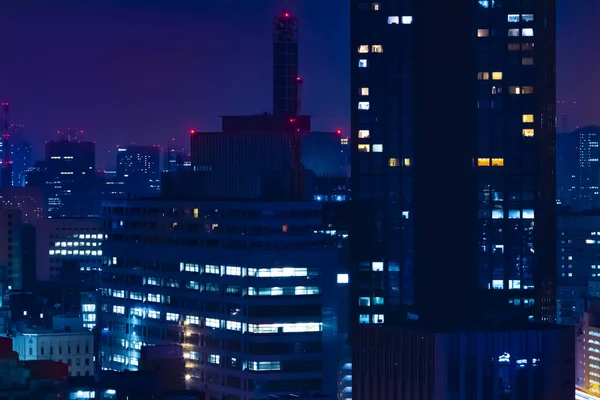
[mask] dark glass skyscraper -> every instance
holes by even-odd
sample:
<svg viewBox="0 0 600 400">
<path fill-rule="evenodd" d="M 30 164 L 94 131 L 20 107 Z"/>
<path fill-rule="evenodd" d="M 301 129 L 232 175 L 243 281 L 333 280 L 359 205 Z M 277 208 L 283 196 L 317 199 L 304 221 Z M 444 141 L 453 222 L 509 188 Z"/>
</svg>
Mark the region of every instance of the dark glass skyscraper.
<svg viewBox="0 0 600 400">
<path fill-rule="evenodd" d="M 141 197 L 157 196 L 160 191 L 160 147 L 155 145 L 149 146 L 132 145 L 125 148 L 119 148 L 117 154 L 117 178 L 124 183 L 124 189 L 130 196 Z"/>
<path fill-rule="evenodd" d="M 352 233 L 354 266 L 351 282 L 354 296 L 354 323 L 376 324 L 416 317 L 438 321 L 474 320 L 479 307 L 516 316 L 544 321 L 555 320 L 555 85 L 554 0 L 506 0 L 465 2 L 392 0 L 378 1 L 351 0 L 351 39 L 352 187 L 355 221 Z"/>
<path fill-rule="evenodd" d="M 298 30 L 297 19 L 286 12 L 282 17 L 276 18 L 274 22 L 273 55 L 273 115 L 294 116 L 299 113 L 299 103 L 298 92 L 301 81 L 298 75 Z"/>
</svg>

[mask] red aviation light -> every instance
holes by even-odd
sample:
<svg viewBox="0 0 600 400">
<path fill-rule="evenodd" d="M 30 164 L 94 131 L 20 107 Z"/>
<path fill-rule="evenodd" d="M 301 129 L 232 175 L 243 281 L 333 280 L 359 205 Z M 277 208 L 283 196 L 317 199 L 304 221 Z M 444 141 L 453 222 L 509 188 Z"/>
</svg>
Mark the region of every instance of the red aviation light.
<svg viewBox="0 0 600 400">
<path fill-rule="evenodd" d="M 197 132 L 193 129 L 191 129 L 190 132 L 191 135 L 195 134 Z"/>
<path fill-rule="evenodd" d="M 342 130 L 341 129 L 337 129 L 336 132 L 337 135 L 341 135 L 342 134 Z"/>
<path fill-rule="evenodd" d="M 289 18 L 290 16 L 291 15 L 287 12 L 285 12 L 284 15 L 285 18 Z"/>
</svg>

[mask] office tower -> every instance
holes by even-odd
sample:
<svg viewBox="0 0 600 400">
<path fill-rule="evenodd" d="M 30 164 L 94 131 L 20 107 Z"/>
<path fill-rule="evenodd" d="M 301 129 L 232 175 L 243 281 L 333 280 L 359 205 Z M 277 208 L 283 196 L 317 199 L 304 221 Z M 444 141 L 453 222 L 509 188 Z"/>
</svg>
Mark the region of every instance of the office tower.
<svg viewBox="0 0 600 400">
<path fill-rule="evenodd" d="M 348 139 L 342 136 L 339 130 L 335 132 L 312 132 L 304 134 L 302 138 L 302 163 L 305 168 L 314 172 L 316 177 L 343 177 L 347 176 L 348 170 L 348 159 L 347 155 L 344 151 L 348 144 Z"/>
<path fill-rule="evenodd" d="M 557 150 L 556 169 L 557 183 L 557 198 L 561 204 L 567 206 L 576 211 L 600 208 L 600 145 L 600 126 L 587 126 L 578 129 L 573 132 L 558 134 L 556 142 Z"/>
<path fill-rule="evenodd" d="M 302 84 L 302 81 L 298 74 L 298 20 L 287 12 L 274 20 L 273 37 L 273 114 L 279 116 L 295 116 L 299 114 L 299 90 Z"/>
<path fill-rule="evenodd" d="M 36 280 L 40 282 L 60 279 L 63 266 L 69 264 L 81 271 L 95 271 L 100 268 L 103 254 L 103 220 L 99 218 L 44 218 L 37 221 L 36 226 Z"/>
<path fill-rule="evenodd" d="M 125 148 L 119 148 L 117 152 L 117 180 L 124 182 L 124 188 L 127 194 L 133 197 L 146 197 L 157 196 L 160 191 L 160 147 L 156 145 L 148 146 L 132 145 Z"/>
<path fill-rule="evenodd" d="M 32 144 L 22 137 L 14 134 L 19 130 L 13 126 L 13 134 L 11 142 L 11 156 L 13 171 L 12 169 L 13 179 L 13 187 L 24 187 L 26 180 L 26 172 L 33 166 L 32 153 Z"/>
<path fill-rule="evenodd" d="M 281 200 L 301 199 L 307 197 L 310 188 L 304 188 L 305 173 L 301 163 L 302 135 L 310 130 L 310 117 L 304 116 L 292 117 L 265 115 L 252 115 L 250 116 L 225 116 L 222 120 L 222 132 L 200 132 L 194 131 L 191 135 L 191 154 L 193 170 L 206 172 L 208 181 L 206 197 L 218 198 L 276 199 Z"/>
<path fill-rule="evenodd" d="M 67 132 L 61 140 L 47 142 L 45 148 L 45 187 L 47 198 L 47 212 L 50 217 L 85 217 L 93 215 L 97 212 L 95 208 L 96 181 L 95 166 L 95 143 L 91 142 L 77 141 L 73 138 L 78 135 Z"/>
<path fill-rule="evenodd" d="M 98 170 L 96 175 L 99 183 L 100 191 L 100 195 L 102 199 L 115 198 L 126 198 L 127 196 L 126 186 L 124 180 L 117 177 L 117 172 L 114 170 Z"/>
<path fill-rule="evenodd" d="M 266 399 L 273 395 L 315 392 L 334 394 L 336 389 L 336 371 L 338 356 L 336 327 L 338 250 L 331 235 L 323 232 L 321 203 L 313 202 L 207 201 L 156 199 L 128 199 L 103 201 L 107 239 L 103 248 L 107 263 L 103 266 L 98 311 L 98 323 L 103 332 L 100 347 L 102 368 L 138 370 L 142 345 L 182 344 L 186 364 L 186 382 L 188 387 L 206 390 L 207 398 Z"/>
<path fill-rule="evenodd" d="M 3 296 L 10 290 L 22 290 L 24 277 L 23 264 L 23 249 L 24 243 L 23 230 L 24 224 L 22 218 L 22 211 L 17 209 L 0 209 L 0 246 L 0 280 L 1 286 L 0 291 Z"/>
<path fill-rule="evenodd" d="M 43 188 L 37 187 L 12 187 L 0 189 L 0 207 L 6 209 L 17 209 L 22 211 L 23 222 L 29 224 L 35 225 L 37 220 L 46 216 Z"/>
<path fill-rule="evenodd" d="M 516 371 L 518 360 L 525 360 L 531 368 L 540 357 L 564 362 L 563 380 L 555 381 L 550 365 L 540 366 L 540 377 L 514 388 L 517 398 L 543 394 L 563 397 L 573 370 L 569 367 L 572 330 L 524 324 L 528 320 L 551 322 L 556 320 L 555 223 L 555 84 L 554 1 L 544 1 L 412 2 L 404 0 L 372 1 L 352 0 L 351 5 L 352 197 L 355 219 L 350 235 L 353 252 L 351 315 L 357 348 L 370 350 L 375 343 L 403 360 L 398 364 L 374 359 L 376 352 L 355 351 L 353 399 L 413 397 L 445 398 L 450 393 L 478 393 L 476 398 L 502 390 L 493 383 L 501 371 Z M 406 380 L 378 375 L 378 369 L 366 369 L 369 361 L 414 377 Z M 476 377 L 468 360 L 484 360 L 488 351 L 489 377 Z M 453 357 L 466 368 L 451 376 L 442 364 Z M 466 347 L 452 348 L 452 343 L 482 345 L 470 356 Z M 413 355 L 400 355 L 406 346 L 418 346 Z M 515 356 L 518 346 L 529 346 L 533 350 Z M 502 341 L 513 341 L 513 348 L 501 350 Z M 444 232 L 443 240 L 431 240 L 434 233 Z M 452 386 L 464 378 L 466 386 Z M 513 374 L 507 383 L 517 385 Z"/>
</svg>

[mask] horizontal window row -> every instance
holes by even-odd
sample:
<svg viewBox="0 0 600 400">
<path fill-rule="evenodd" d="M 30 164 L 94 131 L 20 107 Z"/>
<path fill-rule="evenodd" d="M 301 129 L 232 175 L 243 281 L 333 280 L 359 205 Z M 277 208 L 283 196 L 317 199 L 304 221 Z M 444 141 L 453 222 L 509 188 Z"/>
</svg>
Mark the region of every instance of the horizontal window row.
<svg viewBox="0 0 600 400">
<path fill-rule="evenodd" d="M 520 37 L 518 36 L 527 37 L 533 37 L 534 33 L 533 28 L 524 28 L 520 29 L 516 28 L 508 29 L 508 33 L 507 33 L 509 37 Z M 490 29 L 485 28 L 477 29 L 477 37 L 490 37 Z"/>
<path fill-rule="evenodd" d="M 523 15 L 515 14 L 508 14 L 507 17 L 507 22 L 511 23 L 526 22 L 533 22 L 534 20 L 534 15 L 532 14 L 521 14 Z"/>
<path fill-rule="evenodd" d="M 502 158 L 478 158 L 477 161 L 477 165 L 481 167 L 486 167 L 490 166 L 495 167 L 500 167 L 504 166 L 504 159 Z"/>
<path fill-rule="evenodd" d="M 477 77 L 478 80 L 489 80 L 490 78 L 490 73 L 488 72 L 478 72 Z M 492 72 L 491 75 L 491 79 L 494 80 L 502 80 L 503 74 L 502 72 Z"/>
<path fill-rule="evenodd" d="M 383 51 L 382 45 L 371 45 L 370 50 L 373 53 L 382 53 Z M 358 53 L 364 54 L 365 53 L 369 53 L 369 45 L 359 45 L 358 49 Z"/>
</svg>

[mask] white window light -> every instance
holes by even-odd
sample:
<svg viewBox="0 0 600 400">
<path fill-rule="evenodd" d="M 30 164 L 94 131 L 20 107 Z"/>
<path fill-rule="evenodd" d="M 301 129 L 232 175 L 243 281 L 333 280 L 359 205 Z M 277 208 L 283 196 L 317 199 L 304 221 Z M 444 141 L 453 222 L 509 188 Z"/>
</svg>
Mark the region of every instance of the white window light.
<svg viewBox="0 0 600 400">
<path fill-rule="evenodd" d="M 381 144 L 373 144 L 372 147 L 372 152 L 383 152 L 383 145 Z"/>
<path fill-rule="evenodd" d="M 379 272 L 383 271 L 383 262 L 372 262 L 372 271 Z"/>
<path fill-rule="evenodd" d="M 370 103 L 368 102 L 359 102 L 358 105 L 358 109 L 361 110 L 369 110 L 370 108 Z"/>
<path fill-rule="evenodd" d="M 533 37 L 534 35 L 534 33 L 533 28 L 523 28 L 521 34 L 525 37 Z"/>
<path fill-rule="evenodd" d="M 512 23 L 518 23 L 520 20 L 520 15 L 518 14 L 508 14 L 507 18 L 507 22 Z"/>
<path fill-rule="evenodd" d="M 400 23 L 400 19 L 399 16 L 389 16 L 388 19 L 388 24 L 398 24 Z"/>
<path fill-rule="evenodd" d="M 360 68 L 367 68 L 368 64 L 367 59 L 359 59 L 358 66 Z"/>
<path fill-rule="evenodd" d="M 345 274 L 342 273 L 338 274 L 337 275 L 337 283 L 340 284 L 345 284 L 349 283 L 349 274 Z"/>
<path fill-rule="evenodd" d="M 411 16 L 402 16 L 402 24 L 409 25 L 407 24 L 412 24 L 413 20 L 413 17 Z"/>
</svg>

